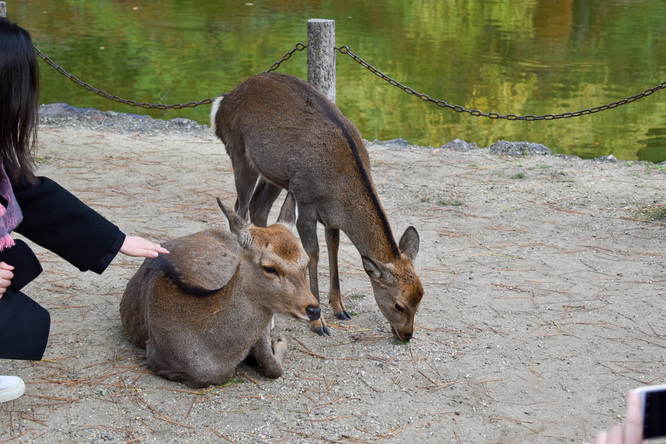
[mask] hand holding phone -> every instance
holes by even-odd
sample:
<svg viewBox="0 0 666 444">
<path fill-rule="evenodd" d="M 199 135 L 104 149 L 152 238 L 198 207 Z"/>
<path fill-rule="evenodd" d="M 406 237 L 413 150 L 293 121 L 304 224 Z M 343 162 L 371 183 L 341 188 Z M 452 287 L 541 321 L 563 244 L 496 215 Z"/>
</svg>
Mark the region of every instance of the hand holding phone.
<svg viewBox="0 0 666 444">
<path fill-rule="evenodd" d="M 640 398 L 638 391 L 631 391 L 627 396 L 627 414 L 624 426 L 615 426 L 608 432 L 604 430 L 599 432 L 595 437 L 594 444 L 641 444 L 644 442 L 643 437 L 643 427 Z"/>
<path fill-rule="evenodd" d="M 657 386 L 649 386 L 641 387 L 635 390 L 638 395 L 642 420 L 643 439 L 653 439 L 662 437 L 666 437 L 666 385 L 659 385 Z"/>
</svg>

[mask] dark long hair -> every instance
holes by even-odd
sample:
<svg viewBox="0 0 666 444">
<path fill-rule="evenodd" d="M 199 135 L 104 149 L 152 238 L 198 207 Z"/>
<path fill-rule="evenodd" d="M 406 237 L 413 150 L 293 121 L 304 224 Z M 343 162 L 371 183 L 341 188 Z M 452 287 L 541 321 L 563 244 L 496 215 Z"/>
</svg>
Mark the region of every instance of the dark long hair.
<svg viewBox="0 0 666 444">
<path fill-rule="evenodd" d="M 0 158 L 8 175 L 12 181 L 34 182 L 34 153 L 37 141 L 38 105 L 40 86 L 39 68 L 29 32 L 0 16 Z"/>
</svg>

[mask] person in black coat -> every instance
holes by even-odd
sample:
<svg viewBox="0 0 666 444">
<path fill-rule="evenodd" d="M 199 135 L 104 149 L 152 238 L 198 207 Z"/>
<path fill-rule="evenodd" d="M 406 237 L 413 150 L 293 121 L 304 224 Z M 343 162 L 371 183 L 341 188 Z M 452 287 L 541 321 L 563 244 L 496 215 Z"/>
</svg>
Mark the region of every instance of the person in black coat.
<svg viewBox="0 0 666 444">
<path fill-rule="evenodd" d="M 12 238 L 11 233 L 15 231 L 31 241 L 53 252 L 83 271 L 91 270 L 100 274 L 106 269 L 118 252 L 137 257 L 155 257 L 169 252 L 160 246 L 140 237 L 126 236 L 114 225 L 55 182 L 47 178 L 35 176 L 34 153 L 38 118 L 39 70 L 30 35 L 27 31 L 4 18 L 0 18 L 0 359 L 41 360 L 47 344 L 50 325 L 50 313 L 36 302 L 21 292 L 22 288 L 37 277 L 42 271 L 39 261 L 27 243 Z M 21 396 L 25 390 L 23 381 L 15 376 L 0 376 L 0 403 Z"/>
</svg>

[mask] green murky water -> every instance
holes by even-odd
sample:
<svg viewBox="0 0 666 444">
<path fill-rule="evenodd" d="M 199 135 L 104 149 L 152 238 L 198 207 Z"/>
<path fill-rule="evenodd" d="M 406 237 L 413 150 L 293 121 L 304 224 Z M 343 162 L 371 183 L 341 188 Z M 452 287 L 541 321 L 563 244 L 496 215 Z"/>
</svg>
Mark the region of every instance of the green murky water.
<svg viewBox="0 0 666 444">
<path fill-rule="evenodd" d="M 666 80 L 666 0 L 372 0 L 272 0 L 260 1 L 170 0 L 58 0 L 8 1 L 8 17 L 31 31 L 36 45 L 53 60 L 84 81 L 119 97 L 152 103 L 183 103 L 210 97 L 229 90 L 249 76 L 266 70 L 298 42 L 307 43 L 307 19 L 324 18 L 336 20 L 336 45 L 348 45 L 350 49 L 383 72 L 418 91 L 452 104 L 502 114 L 535 115 L 560 113 L 591 108 L 631 96 Z M 486 146 L 499 139 L 544 143 L 555 152 L 589 157 L 612 154 L 624 160 L 666 161 L 666 90 L 632 104 L 585 117 L 541 122 L 501 121 L 461 114 L 429 104 L 389 85 L 342 54 L 337 54 L 337 104 L 369 140 L 404 138 L 415 144 L 439 146 L 457 138 Z M 160 118 L 186 117 L 208 124 L 209 106 L 176 111 L 147 111 L 112 102 L 86 91 L 42 63 L 42 103 L 67 102 L 74 106 L 148 114 Z M 297 53 L 278 70 L 306 78 L 306 51 Z"/>
</svg>

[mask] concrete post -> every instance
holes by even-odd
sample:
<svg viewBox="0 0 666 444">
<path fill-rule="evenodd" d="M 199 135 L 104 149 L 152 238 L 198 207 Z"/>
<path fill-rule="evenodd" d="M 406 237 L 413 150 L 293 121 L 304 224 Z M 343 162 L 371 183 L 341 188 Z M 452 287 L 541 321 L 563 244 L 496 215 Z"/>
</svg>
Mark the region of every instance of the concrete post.
<svg viewBox="0 0 666 444">
<path fill-rule="evenodd" d="M 2 1 L 0 1 L 0 17 L 6 17 L 6 10 L 7 12 L 6 6 L 6 2 Z"/>
<path fill-rule="evenodd" d="M 335 21 L 323 19 L 311 19 L 307 21 L 308 37 L 308 82 L 329 98 L 333 102 L 335 102 L 336 96 L 336 71 L 335 42 Z"/>
</svg>

